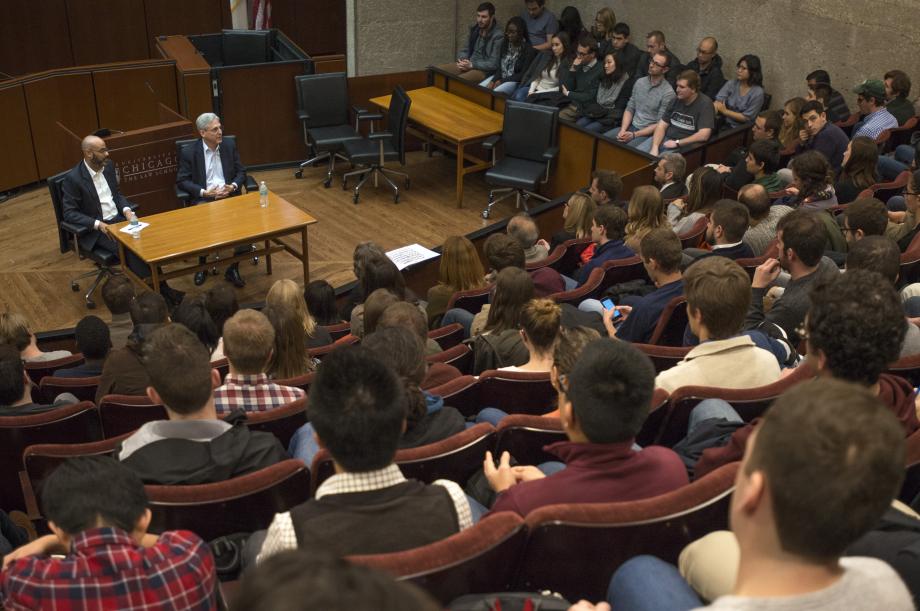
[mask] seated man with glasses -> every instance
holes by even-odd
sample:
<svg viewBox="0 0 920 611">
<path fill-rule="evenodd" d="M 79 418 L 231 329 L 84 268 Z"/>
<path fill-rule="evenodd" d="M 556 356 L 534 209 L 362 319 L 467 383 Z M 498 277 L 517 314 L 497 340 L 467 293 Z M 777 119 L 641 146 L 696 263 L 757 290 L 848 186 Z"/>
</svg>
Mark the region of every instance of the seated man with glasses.
<svg viewBox="0 0 920 611">
<path fill-rule="evenodd" d="M 723 60 L 718 53 L 718 41 L 713 37 L 706 37 L 701 40 L 698 46 L 696 58 L 688 63 L 686 68 L 698 73 L 701 81 L 700 91 L 714 100 L 726 81 L 722 71 Z"/>
<path fill-rule="evenodd" d="M 650 56 L 647 75 L 638 79 L 635 83 L 620 126 L 603 134 L 609 138 L 614 138 L 623 143 L 628 143 L 632 146 L 639 146 L 652 136 L 658 123 L 664 116 L 676 98 L 674 90 L 665 77 L 671 67 L 669 57 L 663 52 Z"/>
</svg>

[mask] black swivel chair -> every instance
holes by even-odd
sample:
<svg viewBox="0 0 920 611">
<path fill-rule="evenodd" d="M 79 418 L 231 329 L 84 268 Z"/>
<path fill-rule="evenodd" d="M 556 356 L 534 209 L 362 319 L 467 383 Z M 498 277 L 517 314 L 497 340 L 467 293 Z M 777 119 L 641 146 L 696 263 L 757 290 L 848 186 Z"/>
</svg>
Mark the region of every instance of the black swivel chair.
<svg viewBox="0 0 920 611">
<path fill-rule="evenodd" d="M 548 181 L 552 160 L 557 157 L 559 150 L 555 145 L 557 117 L 557 109 L 545 106 L 508 101 L 505 108 L 502 136 L 492 136 L 483 142 L 483 148 L 492 151 L 493 165 L 485 174 L 486 182 L 501 187 L 490 191 L 488 206 L 482 211 L 482 217 L 487 220 L 495 203 L 515 194 L 518 208 L 523 198 L 525 211 L 528 210 L 527 201 L 532 196 L 544 201 L 548 199 L 536 193 L 538 186 Z M 496 162 L 496 146 L 500 140 L 504 142 L 504 157 Z M 506 193 L 496 200 L 495 193 Z"/>
<path fill-rule="evenodd" d="M 75 292 L 80 290 L 79 280 L 87 277 L 96 276 L 84 299 L 87 308 L 94 309 L 96 305 L 93 299 L 93 295 L 102 281 L 110 276 L 120 273 L 116 268 L 119 264 L 119 259 L 117 255 L 97 246 L 89 251 L 80 249 L 78 238 L 93 230 L 67 222 L 63 219 L 63 183 L 66 172 L 62 172 L 47 179 L 48 186 L 58 228 L 60 252 L 65 253 L 73 249 L 80 258 L 87 258 L 94 262 L 97 269 L 81 274 L 71 280 L 71 289 Z M 132 210 L 136 210 L 136 206 L 132 205 Z"/>
<path fill-rule="evenodd" d="M 360 176 L 360 180 L 354 189 L 353 202 L 358 203 L 361 188 L 369 177 L 373 174 L 375 187 L 378 176 L 382 176 L 394 192 L 394 203 L 399 202 L 399 189 L 388 175 L 395 175 L 403 177 L 405 181 L 405 189 L 409 188 L 410 182 L 408 174 L 384 166 L 385 161 L 398 160 L 401 165 L 405 166 L 405 135 L 411 102 L 409 97 L 401 86 L 397 86 L 393 91 L 388 111 L 388 131 L 372 132 L 365 138 L 344 142 L 345 153 L 351 163 L 357 165 L 365 165 L 366 167 L 347 173 L 343 177 L 343 189 L 347 190 L 348 179 L 353 176 Z M 360 114 L 358 120 L 370 119 L 372 115 Z"/>
<path fill-rule="evenodd" d="M 323 184 L 327 188 L 331 186 L 336 158 L 348 161 L 342 153 L 345 141 L 362 139 L 361 135 L 357 132 L 357 120 L 354 126 L 349 124 L 347 106 L 348 102 L 347 77 L 345 73 L 330 73 L 298 76 L 294 77 L 297 96 L 297 115 L 303 126 L 304 141 L 312 158 L 302 162 L 295 172 L 295 178 L 303 178 L 303 168 L 325 159 L 329 160 L 326 178 Z M 356 117 L 381 119 L 383 115 L 369 113 L 355 107 Z"/>
<path fill-rule="evenodd" d="M 176 195 L 184 207 L 188 207 L 194 198 L 193 195 L 180 188 L 177 183 L 175 187 Z M 191 145 L 199 142 L 199 139 L 182 139 L 175 142 L 176 146 L 177 160 L 181 157 L 182 151 L 185 146 Z M 259 186 L 255 179 L 247 173 L 245 181 L 245 187 L 247 192 L 258 192 Z M 224 135 L 223 140 L 231 141 L 235 144 L 235 135 Z M 218 275 L 218 270 L 216 266 L 212 266 L 209 272 L 213 275 Z M 252 264 L 257 266 L 259 257 L 253 257 Z M 220 254 L 215 254 L 215 263 L 220 260 Z"/>
</svg>

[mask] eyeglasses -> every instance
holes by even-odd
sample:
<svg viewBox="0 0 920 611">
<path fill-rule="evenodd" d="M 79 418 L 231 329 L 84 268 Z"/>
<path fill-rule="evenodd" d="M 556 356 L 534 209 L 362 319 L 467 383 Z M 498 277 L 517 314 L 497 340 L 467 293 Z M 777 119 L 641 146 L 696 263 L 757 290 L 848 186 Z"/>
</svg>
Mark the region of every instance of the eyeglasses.
<svg viewBox="0 0 920 611">
<path fill-rule="evenodd" d="M 584 52 L 579 50 L 575 54 L 579 57 L 584 57 L 592 54 L 593 52 L 589 50 Z"/>
<path fill-rule="evenodd" d="M 666 64 L 662 64 L 657 62 L 653 60 L 650 60 L 650 65 L 654 65 L 659 67 L 660 68 L 664 69 L 668 67 Z"/>
</svg>

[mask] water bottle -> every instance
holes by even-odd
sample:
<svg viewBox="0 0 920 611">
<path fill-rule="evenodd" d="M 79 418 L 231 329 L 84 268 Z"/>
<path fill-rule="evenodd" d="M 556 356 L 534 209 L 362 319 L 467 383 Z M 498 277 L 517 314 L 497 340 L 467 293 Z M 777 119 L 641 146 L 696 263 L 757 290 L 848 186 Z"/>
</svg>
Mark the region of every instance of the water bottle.
<svg viewBox="0 0 920 611">
<path fill-rule="evenodd" d="M 129 223 L 132 230 L 131 234 L 134 239 L 140 239 L 140 234 L 139 221 L 137 215 L 133 211 L 129 211 Z"/>
<path fill-rule="evenodd" d="M 260 202 L 260 206 L 264 208 L 268 206 L 268 188 L 265 181 L 261 181 L 259 186 Z"/>
</svg>

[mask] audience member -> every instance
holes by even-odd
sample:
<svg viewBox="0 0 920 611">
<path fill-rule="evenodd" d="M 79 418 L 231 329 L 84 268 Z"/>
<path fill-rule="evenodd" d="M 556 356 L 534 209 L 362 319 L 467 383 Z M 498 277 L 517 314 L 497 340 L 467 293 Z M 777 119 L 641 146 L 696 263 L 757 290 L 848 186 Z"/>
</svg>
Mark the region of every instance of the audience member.
<svg viewBox="0 0 920 611">
<path fill-rule="evenodd" d="M 548 246 L 545 242 L 538 242 L 539 234 L 539 230 L 535 221 L 529 214 L 523 212 L 516 215 L 509 220 L 506 229 L 507 233 L 521 245 L 525 253 L 525 261 L 528 263 L 543 260 L 549 255 Z"/>
<path fill-rule="evenodd" d="M 278 380 L 285 380 L 302 376 L 314 371 L 316 367 L 315 361 L 310 357 L 307 347 L 307 338 L 302 319 L 293 309 L 280 308 L 267 305 L 262 311 L 270 322 L 274 330 L 275 343 L 268 372 L 270 378 Z"/>
<path fill-rule="evenodd" d="M 591 31 L 598 43 L 599 47 L 599 53 L 604 54 L 615 50 L 613 40 L 616 33 L 615 28 L 617 24 L 616 16 L 612 8 L 608 6 L 603 6 L 596 13 L 594 24 Z"/>
<path fill-rule="evenodd" d="M 219 482 L 264 468 L 287 458 L 283 448 L 272 433 L 252 431 L 241 422 L 233 424 L 217 418 L 213 388 L 219 381 L 215 370 L 210 369 L 207 351 L 185 326 L 172 324 L 163 326 L 152 333 L 144 346 L 144 364 L 151 380 L 146 394 L 153 403 L 164 405 L 170 419 L 148 422 L 123 441 L 116 457 L 148 484 L 174 485 Z"/>
<path fill-rule="evenodd" d="M 101 290 L 102 298 L 104 303 L 111 314 L 111 321 L 108 325 L 113 348 L 123 348 L 128 337 L 133 329 L 133 324 L 130 318 L 130 306 L 135 296 L 134 283 L 124 274 L 109 277 Z"/>
<path fill-rule="evenodd" d="M 217 414 L 224 415 L 236 410 L 251 412 L 265 411 L 288 404 L 303 397 L 304 393 L 301 389 L 277 384 L 269 381 L 267 373 L 275 343 L 275 332 L 267 317 L 259 311 L 247 309 L 238 312 L 227 321 L 224 328 L 224 342 L 229 371 L 222 385 L 214 390 L 214 405 Z"/>
<path fill-rule="evenodd" d="M 586 105 L 594 103 L 597 97 L 600 80 L 604 70 L 602 65 L 597 58 L 597 42 L 589 34 L 584 34 L 577 42 L 575 57 L 568 67 L 559 77 L 560 83 L 560 90 L 572 104 L 560 112 L 560 118 L 572 119 L 585 109 Z"/>
<path fill-rule="evenodd" d="M 525 260 L 524 250 L 518 242 L 506 234 L 497 233 L 489 236 L 483 244 L 483 251 L 490 268 L 490 272 L 486 277 L 487 282 L 495 282 L 496 274 L 506 267 L 512 266 L 525 269 Z M 542 297 L 565 290 L 565 284 L 560 274 L 550 267 L 541 267 L 528 272 L 532 279 L 537 297 Z M 590 224 L 593 220 L 589 220 L 588 229 L 590 233 Z M 588 219 L 593 219 L 593 215 Z"/>
<path fill-rule="evenodd" d="M 877 167 L 879 157 L 878 148 L 874 141 L 864 136 L 854 138 L 849 142 L 843 156 L 842 169 L 835 183 L 835 188 L 838 204 L 848 204 L 857 198 L 862 191 L 879 182 Z"/>
<path fill-rule="evenodd" d="M 427 328 L 424 316 L 416 307 L 406 302 L 398 302 L 387 307 L 380 316 L 377 322 L 377 330 L 396 327 L 410 329 L 426 346 L 426 352 L 430 355 L 443 351 L 439 345 L 427 335 Z M 435 361 L 429 363 L 427 374 L 420 385 L 423 390 L 433 388 L 462 375 L 456 367 L 445 363 Z M 432 352 L 432 342 L 437 352 Z"/>
<path fill-rule="evenodd" d="M 601 187 L 603 178 L 601 172 L 608 172 L 604 170 L 597 170 L 592 180 L 591 190 L 595 192 L 594 185 L 598 185 L 596 196 L 590 196 L 578 191 L 574 192 L 564 206 L 563 213 L 563 230 L 553 235 L 550 245 L 550 251 L 567 240 L 589 238 L 591 234 L 591 226 L 597 205 L 593 197 L 605 197 L 600 192 L 605 190 Z"/>
<path fill-rule="evenodd" d="M 835 171 L 824 154 L 816 150 L 809 150 L 795 156 L 789 165 L 792 175 L 792 181 L 786 192 L 791 194 L 790 202 L 803 209 L 816 210 L 824 210 L 838 205 L 838 201 L 833 187 Z"/>
<path fill-rule="evenodd" d="M 764 254 L 769 246 L 777 237 L 777 227 L 781 218 L 793 211 L 791 207 L 779 204 L 771 206 L 767 191 L 761 184 L 748 184 L 741 188 L 738 195 L 739 201 L 747 207 L 750 215 L 750 225 L 742 240 L 750 246 L 755 256 L 760 256 Z"/>
<path fill-rule="evenodd" d="M 576 124 L 591 132 L 599 133 L 617 126 L 621 122 L 625 108 L 631 95 L 631 81 L 628 74 L 617 63 L 615 52 L 610 52 L 603 56 L 603 72 L 600 78 L 596 98 L 593 103 L 589 103 L 583 106 L 578 114 Z M 560 113 L 561 118 L 566 118 Z"/>
<path fill-rule="evenodd" d="M 90 315 L 82 318 L 77 324 L 74 330 L 77 349 L 83 355 L 84 363 L 73 367 L 54 370 L 54 377 L 61 378 L 75 378 L 100 376 L 102 372 L 104 363 L 112 347 L 109 328 L 104 321 L 94 315 Z"/>
<path fill-rule="evenodd" d="M 386 254 L 378 244 L 370 241 L 357 243 L 353 253 L 353 272 L 357 281 L 354 288 L 350 292 L 347 300 L 340 313 L 341 320 L 350 321 L 352 309 L 359 304 L 363 302 L 367 295 L 363 291 L 363 278 L 365 274 L 365 269 L 372 263 L 386 258 Z"/>
<path fill-rule="evenodd" d="M 555 15 L 545 7 L 545 0 L 524 0 L 525 10 L 521 15 L 525 22 L 531 45 L 537 50 L 545 50 L 549 48 L 552 36 L 560 31 L 558 22 Z"/>
<path fill-rule="evenodd" d="M 805 98 L 797 97 L 786 101 L 782 110 L 783 123 L 782 128 L 779 133 L 779 139 L 784 151 L 791 149 L 795 149 L 800 143 L 800 133 L 807 128 L 801 114 L 801 112 L 806 102 Z"/>
<path fill-rule="evenodd" d="M 881 560 L 864 557 L 841 557 L 849 546 L 876 525 L 902 484 L 905 449 L 900 429 L 871 393 L 854 385 L 825 379 L 800 385 L 778 398 L 749 444 L 737 474 L 729 521 L 741 554 L 733 594 L 716 599 L 707 609 L 801 609 L 830 610 L 844 608 L 907 610 L 914 607 L 909 593 L 894 570 Z M 622 565 L 611 581 L 607 599 L 619 609 L 700 608 L 703 602 L 671 565 L 650 556 L 639 556 Z M 820 511 L 828 507 L 845 508 L 835 520 L 825 520 Z"/>
<path fill-rule="evenodd" d="M 554 301 L 547 299 L 532 299 L 522 308 L 520 318 L 521 323 L 520 332 L 523 344 L 528 349 L 529 359 L 524 365 L 503 367 L 501 370 L 523 372 L 549 372 L 553 363 L 553 350 L 560 330 L 561 316 L 561 308 Z"/>
<path fill-rule="evenodd" d="M 493 72 L 498 66 L 499 53 L 503 38 L 502 28 L 495 16 L 495 8 L 492 2 L 482 2 L 477 6 L 476 22 L 470 27 L 466 47 L 459 52 L 456 63 L 439 66 L 443 70 L 456 74 L 465 80 L 479 82 L 485 78 L 487 73 Z"/>
<path fill-rule="evenodd" d="M 740 334 L 751 299 L 750 282 L 748 275 L 738 264 L 723 257 L 709 257 L 691 265 L 683 276 L 690 330 L 700 341 L 677 365 L 658 374 L 655 386 L 670 392 L 683 386 L 695 385 L 725 388 L 752 388 L 769 384 L 780 378 L 780 369 L 776 358 L 769 352 L 757 346 L 750 336 Z M 718 205 L 712 217 L 719 211 Z"/>
<path fill-rule="evenodd" d="M 763 107 L 764 93 L 762 86 L 763 76 L 759 56 L 749 54 L 742 57 L 736 65 L 736 78 L 725 83 L 714 99 L 715 113 L 726 118 L 729 127 L 735 127 L 752 121 Z"/>
<path fill-rule="evenodd" d="M 152 332 L 169 321 L 167 305 L 163 297 L 156 292 L 144 292 L 131 301 L 130 314 L 134 326 L 124 348 L 112 350 L 105 362 L 94 401 L 98 406 L 107 394 L 145 395 L 150 382 L 147 370 L 142 361 L 142 355 L 145 342 Z"/>
<path fill-rule="evenodd" d="M 534 96 L 530 101 L 535 101 L 536 97 L 547 94 L 553 94 L 559 91 L 560 78 L 567 70 L 573 54 L 572 43 L 566 33 L 558 33 L 551 38 L 551 45 L 549 50 L 538 53 L 523 75 L 518 88 L 512 96 L 514 100 L 523 101 Z"/>
<path fill-rule="evenodd" d="M 306 348 L 316 348 L 332 343 L 332 337 L 326 329 L 318 325 L 310 313 L 303 296 L 303 292 L 293 280 L 283 279 L 273 283 L 266 296 L 266 306 L 285 311 L 289 311 L 294 316 L 302 320 L 306 341 Z M 366 273 L 365 278 L 372 274 Z M 370 289 L 364 294 L 370 294 Z M 367 270 L 372 271 L 373 266 Z"/>
<path fill-rule="evenodd" d="M 186 295 L 181 302 L 173 311 L 171 315 L 172 322 L 183 325 L 195 334 L 209 352 L 209 360 L 213 360 L 213 353 L 220 340 L 220 333 L 206 308 L 204 295 Z"/>
<path fill-rule="evenodd" d="M 429 485 L 405 478 L 393 461 L 406 420 L 404 388 L 394 372 L 365 348 L 348 346 L 335 350 L 325 357 L 310 390 L 308 413 L 320 445 L 328 451 L 334 462 L 336 474 L 323 482 L 316 491 L 313 499 L 287 512 L 276 514 L 261 548 L 260 562 L 281 551 L 294 548 L 326 550 L 339 556 L 393 552 L 417 547 L 440 540 L 472 525 L 469 503 L 461 488 L 453 482 L 439 480 Z"/>
<path fill-rule="evenodd" d="M 678 199 L 669 203 L 666 214 L 674 232 L 681 235 L 691 230 L 699 220 L 710 213 L 715 202 L 721 199 L 722 187 L 721 175 L 711 168 L 703 166 L 695 170 L 690 178 L 690 189 L 686 199 Z M 659 161 L 659 168 L 663 162 Z M 662 190 L 662 196 L 666 195 Z"/>
<path fill-rule="evenodd" d="M 755 119 L 751 131 L 754 142 L 762 141 L 775 144 L 776 152 L 777 167 L 779 166 L 781 149 L 783 148 L 778 138 L 783 126 L 783 115 L 778 111 L 761 111 Z M 747 155 L 750 151 L 750 146 L 748 149 L 740 148 L 730 154 L 728 160 L 714 169 L 723 174 L 725 184 L 732 189 L 739 190 L 745 185 L 755 181 L 755 177 L 747 170 Z M 778 178 L 778 188 L 772 190 L 780 190 L 785 184 Z"/>
<path fill-rule="evenodd" d="M 679 153 L 667 153 L 662 155 L 655 167 L 653 176 L 654 182 L 658 185 L 662 198 L 666 200 L 672 200 L 687 194 L 687 187 L 685 183 L 686 169 L 686 159 Z"/>
<path fill-rule="evenodd" d="M 634 189 L 627 207 L 627 222 L 625 230 L 625 245 L 636 253 L 639 249 L 639 244 L 642 238 L 651 230 L 668 225 L 664 204 L 661 193 L 657 187 L 650 185 L 642 185 Z"/>
<path fill-rule="evenodd" d="M 811 96 L 818 85 L 823 85 L 827 87 L 829 91 L 828 103 L 824 107 L 827 112 L 827 118 L 831 123 L 846 120 L 850 115 L 850 111 L 842 94 L 831 87 L 831 83 L 829 75 L 826 71 L 818 69 L 808 74 L 806 78 L 806 84 Z"/>
<path fill-rule="evenodd" d="M 911 88 L 911 81 L 907 74 L 900 70 L 890 70 L 884 74 L 884 83 L 887 102 L 885 106 L 888 111 L 897 119 L 899 126 L 902 126 L 911 118 L 917 115 L 914 107 L 908 99 Z"/>
<path fill-rule="evenodd" d="M 500 46 L 497 67 L 479 84 L 499 93 L 510 96 L 516 91 L 525 71 L 529 66 L 536 54 L 529 42 L 525 23 L 520 17 L 514 16 L 508 22 L 505 27 L 504 37 Z"/>
<path fill-rule="evenodd" d="M 401 301 L 400 299 L 389 290 L 385 288 L 380 288 L 371 293 L 365 302 L 365 317 L 364 336 L 369 335 L 375 331 L 379 318 L 386 309 L 392 305 Z"/>
<path fill-rule="evenodd" d="M 656 55 L 666 55 L 667 61 L 663 67 L 671 67 L 665 76 L 673 88 L 674 87 L 677 76 L 683 70 L 683 66 L 678 58 L 667 46 L 664 33 L 657 30 L 649 32 L 646 36 L 646 51 L 640 58 L 637 68 L 636 77 L 643 77 L 651 74 L 651 63 Z"/>
<path fill-rule="evenodd" d="M 430 288 L 427 294 L 427 319 L 429 328 L 437 328 L 451 298 L 455 292 L 476 289 L 484 286 L 484 270 L 478 254 L 473 244 L 465 236 L 450 236 L 444 241 L 439 266 L 438 283 Z M 530 230 L 535 241 L 538 236 L 535 223 L 530 227 L 526 221 L 534 222 L 527 216 L 518 221 L 516 216 L 508 224 L 507 231 L 523 245 L 521 238 L 531 239 Z M 544 259 L 547 253 L 544 247 L 542 257 L 534 256 L 539 254 L 538 247 L 531 242 L 531 247 L 534 252 L 531 260 Z M 525 246 L 525 258 L 527 252 Z"/>
<path fill-rule="evenodd" d="M 780 146 L 778 141 L 764 139 L 752 143 L 745 159 L 745 169 L 747 174 L 753 177 L 752 183 L 761 185 L 770 193 L 781 191 L 786 185 L 776 172 L 780 167 Z"/>
<path fill-rule="evenodd" d="M 636 80 L 638 69 L 643 53 L 639 48 L 630 41 L 631 31 L 627 23 L 619 22 L 614 25 L 612 39 L 612 47 L 616 54 L 616 58 L 618 65 L 622 68 L 625 73 L 629 74 L 632 80 Z"/>
<path fill-rule="evenodd" d="M 615 128 L 604 133 L 605 136 L 638 147 L 651 139 L 659 122 L 665 118 L 676 99 L 674 88 L 664 77 L 670 70 L 669 58 L 665 53 L 653 54 L 648 61 L 649 65 L 645 75 L 638 77 L 633 86 L 619 129 Z"/>
<path fill-rule="evenodd" d="M 563 8 L 559 16 L 558 21 L 559 31 L 567 33 L 571 40 L 577 40 L 584 34 L 591 34 L 585 27 L 579 11 L 576 7 L 570 5 Z M 612 20 L 615 22 L 615 15 Z M 597 42 L 600 43 L 599 39 Z"/>
<path fill-rule="evenodd" d="M 311 549 L 307 550 L 287 550 L 273 555 L 257 566 L 246 571 L 231 605 L 231 609 L 244 609 L 248 611 L 312 611 L 316 609 L 327 611 L 399 611 L 410 609 L 417 611 L 437 611 L 442 608 L 427 593 L 406 581 L 398 581 L 380 571 L 346 561 L 337 555 Z"/>
<path fill-rule="evenodd" d="M 680 459 L 669 448 L 650 446 L 636 452 L 633 442 L 649 411 L 654 383 L 654 369 L 649 359 L 633 347 L 606 339 L 597 339 L 585 347 L 571 372 L 563 378 L 558 378 L 560 419 L 568 440 L 550 445 L 546 449 L 566 463 L 566 468 L 547 476 L 534 466 L 510 467 L 510 454 L 504 452 L 497 465 L 488 451 L 483 464 L 490 486 L 499 495 L 492 507 L 492 512 L 513 511 L 523 516 L 542 506 L 561 503 L 591 503 L 635 500 L 663 494 L 686 484 L 687 476 Z"/>
<path fill-rule="evenodd" d="M 812 150 L 822 153 L 829 162 L 835 173 L 839 171 L 842 165 L 843 157 L 849 140 L 843 130 L 829 121 L 823 105 L 818 101 L 808 101 L 801 107 L 800 115 L 805 125 L 800 131 L 798 137 L 799 141 L 796 147 L 796 154 Z"/>
<path fill-rule="evenodd" d="M 135 474 L 109 457 L 87 456 L 67 460 L 50 473 L 42 487 L 42 510 L 52 532 L 20 548 L 5 559 L 3 572 L 0 576 L 0 603 L 8 609 L 116 608 L 126 610 L 196 610 L 217 608 L 217 581 L 214 559 L 208 545 L 194 533 L 182 530 L 165 532 L 160 535 L 148 533 L 151 514 L 143 484 Z"/>
<path fill-rule="evenodd" d="M 33 363 L 52 361 L 66 357 L 71 356 L 71 352 L 66 350 L 59 350 L 44 352 L 38 348 L 36 336 L 32 332 L 25 317 L 17 312 L 0 312 L 0 344 L 8 344 L 13 346 L 21 353 L 21 357 L 24 362 Z"/>
<path fill-rule="evenodd" d="M 865 80 L 854 88 L 853 92 L 857 94 L 857 102 L 860 114 L 864 116 L 862 120 L 853 127 L 853 138 L 864 136 L 876 141 L 883 131 L 899 127 L 898 120 L 891 114 L 885 106 L 887 100 L 885 84 L 879 80 Z"/>
<path fill-rule="evenodd" d="M 239 310 L 239 306 L 235 290 L 226 284 L 218 284 L 207 291 L 204 296 L 206 308 L 217 330 L 219 336 L 222 336 L 224 323 Z M 224 358 L 223 342 L 222 337 L 218 340 L 217 347 L 211 352 L 211 362 L 213 363 Z"/>
<path fill-rule="evenodd" d="M 368 262 L 359 280 L 361 285 L 361 294 L 366 298 L 377 289 L 384 288 L 390 291 L 400 299 L 417 303 L 417 300 L 406 287 L 404 277 L 392 260 L 385 256 Z M 350 319 L 351 333 L 359 338 L 364 336 L 364 303 L 359 303 L 352 309 Z"/>
<path fill-rule="evenodd" d="M 686 249 L 684 253 L 694 260 L 716 256 L 724 257 L 732 260 L 754 258 L 753 250 L 743 241 L 743 237 L 749 226 L 750 218 L 748 210 L 743 204 L 731 199 L 721 199 L 714 204 L 707 226 L 705 236 L 707 243 L 711 246 L 711 250 L 691 248 Z"/>
<path fill-rule="evenodd" d="M 342 321 L 336 310 L 336 298 L 334 288 L 325 280 L 317 280 L 309 283 L 305 288 L 304 293 L 304 297 L 308 311 L 318 325 L 328 326 L 340 324 Z"/>
<path fill-rule="evenodd" d="M 686 150 L 689 145 L 704 143 L 709 139 L 715 129 L 715 114 L 713 102 L 709 97 L 699 92 L 699 75 L 691 70 L 685 70 L 678 78 L 675 86 L 676 100 L 666 115 L 659 121 L 652 138 L 636 147 L 657 157 L 661 151 L 682 149 Z"/>
<path fill-rule="evenodd" d="M 6 344 L 0 344 L 0 416 L 14 416 L 34 414 L 77 402 L 77 398 L 68 392 L 58 395 L 52 404 L 39 404 L 33 402 L 31 391 L 32 383 L 25 369 L 19 352 L 14 346 Z"/>
<path fill-rule="evenodd" d="M 897 241 L 899 249 L 904 253 L 908 250 L 914 238 L 920 230 L 920 214 L 918 214 L 918 206 L 920 206 L 920 170 L 916 170 L 910 173 L 904 197 L 906 208 L 906 213 L 901 223 L 894 226 L 888 236 Z"/>
<path fill-rule="evenodd" d="M 576 271 L 574 282 L 566 281 L 567 289 L 570 290 L 585 283 L 593 270 L 601 267 L 608 261 L 632 257 L 636 254 L 624 244 L 624 240 L 627 215 L 622 208 L 610 204 L 597 207 L 592 224 L 592 239 L 596 245 L 592 258 Z"/>
<path fill-rule="evenodd" d="M 523 365 L 528 361 L 529 355 L 520 335 L 522 309 L 535 295 L 533 282 L 527 272 L 517 267 L 506 267 L 499 272 L 496 278 L 495 287 L 489 307 L 484 307 L 474 319 L 471 326 L 471 336 L 477 336 L 477 341 L 473 343 L 474 361 L 473 371 L 476 376 L 485 369 L 497 369 L 502 367 Z"/>
<path fill-rule="evenodd" d="M 782 329 L 791 342 L 798 343 L 799 327 L 805 319 L 809 304 L 809 294 L 817 281 L 837 275 L 838 270 L 831 261 L 822 257 L 827 238 L 816 212 L 807 210 L 797 210 L 784 216 L 777 224 L 778 258 L 769 258 L 756 268 L 751 286 L 752 297 L 745 324 L 745 329 L 755 329 L 765 321 L 775 324 Z M 764 312 L 764 298 L 768 289 L 778 278 L 782 270 L 789 272 L 789 278 L 781 297 L 775 301 L 769 311 Z"/>
<path fill-rule="evenodd" d="M 860 198 L 850 204 L 843 213 L 842 229 L 847 242 L 850 246 L 864 237 L 869 236 L 881 236 L 885 234 L 888 220 L 887 209 L 882 202 L 874 198 Z"/>
<path fill-rule="evenodd" d="M 722 58 L 718 53 L 718 43 L 715 37 L 704 37 L 698 45 L 695 58 L 686 65 L 687 69 L 697 72 L 700 78 L 700 92 L 715 100 L 726 81 L 722 69 L 723 62 Z"/>
<path fill-rule="evenodd" d="M 588 190 L 591 199 L 599 206 L 606 204 L 617 204 L 619 200 L 619 196 L 623 188 L 623 183 L 617 171 L 598 169 L 593 171 L 591 183 Z"/>
</svg>

